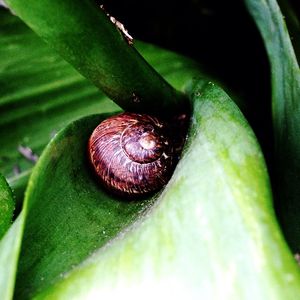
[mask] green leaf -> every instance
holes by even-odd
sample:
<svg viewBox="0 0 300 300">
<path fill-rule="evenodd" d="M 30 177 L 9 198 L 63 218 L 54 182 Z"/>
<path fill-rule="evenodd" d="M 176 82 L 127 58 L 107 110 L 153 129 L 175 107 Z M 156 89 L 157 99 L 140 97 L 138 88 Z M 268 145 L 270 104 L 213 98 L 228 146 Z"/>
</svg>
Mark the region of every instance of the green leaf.
<svg viewBox="0 0 300 300">
<path fill-rule="evenodd" d="M 180 111 L 187 103 L 186 99 L 170 85 L 150 66 L 127 40 L 121 31 L 111 20 L 104 11 L 92 0 L 67 0 L 63 1 L 57 0 L 29 0 L 25 2 L 20 0 L 6 0 L 7 5 L 26 23 L 39 35 L 58 51 L 63 58 L 71 64 L 82 74 L 91 81 L 125 110 L 161 114 L 169 114 L 175 111 Z M 153 96 L 161 100 L 153 105 Z"/>
<path fill-rule="evenodd" d="M 275 0 L 264 1 L 260 0 L 245 0 L 248 8 L 262 34 L 271 65 L 272 95 L 273 127 L 274 125 L 276 154 L 275 161 L 275 167 L 276 177 L 274 186 L 278 200 L 278 211 L 284 230 L 287 239 L 293 250 L 299 250 L 300 244 L 300 220 L 299 216 L 300 204 L 299 200 L 300 194 L 299 176 L 300 172 L 300 100 L 300 72 L 296 57 L 280 10 Z"/>
<path fill-rule="evenodd" d="M 16 274 L 17 270 L 18 261 L 20 250 L 24 225 L 25 215 L 23 211 L 18 217 L 0 242 L 0 291 L 1 299 L 6 300 L 11 300 L 14 292 Z"/>
<path fill-rule="evenodd" d="M 0 10 L 0 58 L 0 83 L 1 87 L 0 104 L 0 138 L 1 142 L 0 155 L 0 172 L 4 174 L 13 188 L 17 190 L 18 199 L 22 199 L 28 176 L 28 171 L 34 166 L 34 162 L 25 158 L 18 150 L 20 146 L 29 147 L 36 155 L 40 155 L 42 150 L 56 132 L 79 117 L 93 113 L 115 111 L 120 109 L 105 97 L 101 93 L 50 49 L 29 29 L 15 16 L 10 15 L 8 11 Z"/>
<path fill-rule="evenodd" d="M 94 113 L 111 112 L 121 109 L 101 93 L 46 45 L 16 17 L 11 15 L 8 11 L 0 9 L 0 58 L 0 83 L 1 87 L 0 102 L 0 170 L 5 176 L 14 190 L 20 207 L 30 171 L 35 163 L 27 159 L 18 151 L 19 146 L 29 147 L 35 155 L 40 155 L 44 147 L 58 130 L 80 117 Z M 138 48 L 149 62 L 175 87 L 182 90 L 188 79 L 199 74 L 198 66 L 192 61 L 177 54 L 147 44 L 135 42 Z M 176 75 L 180 72 L 180 76 Z"/>
<path fill-rule="evenodd" d="M 95 250 L 105 244 L 147 209 L 148 201 L 141 202 L 137 201 L 128 202 L 112 198 L 102 191 L 89 168 L 86 151 L 88 139 L 92 130 L 108 115 L 103 115 L 84 118 L 74 122 L 59 134 L 49 145 L 43 154 L 31 177 L 26 195 L 28 207 L 28 213 L 23 241 L 21 258 L 18 272 L 17 291 L 17 298 L 26 298 L 61 278 L 61 274 L 71 269 Z"/>
<path fill-rule="evenodd" d="M 0 174 L 0 240 L 10 226 L 12 221 L 13 213 L 15 205 L 15 201 L 14 200 L 12 191 L 7 182 L 4 176 Z"/>
<path fill-rule="evenodd" d="M 86 299 L 122 297 L 136 299 L 147 293 L 148 298 L 170 295 L 175 298 L 187 297 L 191 299 L 221 299 L 295 299 L 300 292 L 300 276 L 298 268 L 282 237 L 273 212 L 270 188 L 266 167 L 254 134 L 236 106 L 222 90 L 213 84 L 200 81 L 195 85 L 191 97 L 194 107 L 187 143 L 182 157 L 171 180 L 161 194 L 139 202 L 121 200 L 104 193 L 92 174 L 86 156 L 86 146 L 89 135 L 104 115 L 87 117 L 74 122 L 58 134 L 48 146 L 34 169 L 26 195 L 26 205 L 28 212 L 16 286 L 16 298 L 59 299 Z"/>
<path fill-rule="evenodd" d="M 300 11 L 296 11 L 291 4 L 292 4 L 292 1 L 286 0 L 279 0 L 278 3 L 282 12 L 284 20 L 285 20 L 290 36 L 291 41 L 293 45 L 294 50 L 297 57 L 298 63 L 299 65 L 300 57 L 300 23 L 299 19 L 300 15 Z"/>
</svg>

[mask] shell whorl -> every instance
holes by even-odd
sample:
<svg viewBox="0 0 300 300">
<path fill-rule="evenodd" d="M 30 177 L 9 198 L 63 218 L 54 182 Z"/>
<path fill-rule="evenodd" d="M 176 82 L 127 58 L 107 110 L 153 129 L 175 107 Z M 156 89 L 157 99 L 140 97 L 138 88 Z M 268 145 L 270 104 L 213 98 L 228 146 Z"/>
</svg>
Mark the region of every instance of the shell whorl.
<svg viewBox="0 0 300 300">
<path fill-rule="evenodd" d="M 155 117 L 144 114 L 128 113 L 123 113 L 107 119 L 100 123 L 93 132 L 89 140 L 89 157 L 93 167 L 101 182 L 112 192 L 121 195 L 136 196 L 156 191 L 166 184 L 173 170 L 174 160 L 174 152 L 171 141 L 166 130 L 166 124 Z"/>
</svg>

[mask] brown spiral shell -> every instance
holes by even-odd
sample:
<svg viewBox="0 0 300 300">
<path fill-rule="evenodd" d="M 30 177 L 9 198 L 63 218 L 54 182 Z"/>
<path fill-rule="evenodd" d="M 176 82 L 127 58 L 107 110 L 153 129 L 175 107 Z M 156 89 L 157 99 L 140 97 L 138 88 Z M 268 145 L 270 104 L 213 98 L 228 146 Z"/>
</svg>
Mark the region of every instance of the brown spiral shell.
<svg viewBox="0 0 300 300">
<path fill-rule="evenodd" d="M 170 137 L 166 128 L 166 124 L 155 117 L 144 114 L 128 113 L 123 113 L 109 118 L 99 124 L 93 132 L 89 140 L 89 157 L 92 165 L 99 179 L 109 191 L 119 195 L 130 196 L 137 196 L 150 193 L 159 189 L 167 183 L 174 167 L 174 151 Z"/>
</svg>

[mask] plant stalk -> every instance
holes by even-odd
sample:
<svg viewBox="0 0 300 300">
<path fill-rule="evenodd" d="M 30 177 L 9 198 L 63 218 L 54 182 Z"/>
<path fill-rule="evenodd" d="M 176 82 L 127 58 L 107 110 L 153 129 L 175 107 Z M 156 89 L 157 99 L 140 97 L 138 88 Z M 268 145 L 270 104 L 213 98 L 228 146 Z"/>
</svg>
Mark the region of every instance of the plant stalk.
<svg viewBox="0 0 300 300">
<path fill-rule="evenodd" d="M 159 115 L 167 115 L 182 111 L 188 103 L 181 93 L 177 91 L 160 76 L 140 55 L 116 23 L 101 7 L 97 7 L 93 1 L 85 0 L 30 0 L 26 1 L 20 0 L 6 0 L 7 6 L 54 49 L 58 51 L 63 58 L 76 68 L 76 69 L 122 108 L 129 111 L 151 113 Z"/>
</svg>

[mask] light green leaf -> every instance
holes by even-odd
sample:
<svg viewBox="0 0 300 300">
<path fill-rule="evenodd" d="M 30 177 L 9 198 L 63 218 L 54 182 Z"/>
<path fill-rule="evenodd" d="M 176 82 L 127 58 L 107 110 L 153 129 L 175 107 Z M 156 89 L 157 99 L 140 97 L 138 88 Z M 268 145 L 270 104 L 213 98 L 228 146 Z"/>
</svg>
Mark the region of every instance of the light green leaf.
<svg viewBox="0 0 300 300">
<path fill-rule="evenodd" d="M 89 135 L 95 126 L 104 116 L 91 116 L 74 122 L 56 136 L 44 152 L 32 175 L 26 195 L 28 214 L 20 261 L 16 290 L 16 298 L 63 299 L 129 298 L 134 299 L 170 296 L 174 298 L 205 299 L 295 299 L 300 292 L 300 276 L 298 268 L 282 237 L 273 211 L 269 181 L 263 157 L 254 135 L 249 126 L 236 106 L 222 90 L 213 84 L 202 81 L 196 84 L 191 96 L 194 106 L 188 138 L 183 155 L 171 180 L 161 194 L 149 200 L 134 202 L 121 201 L 104 193 L 93 177 L 86 158 L 86 146 Z"/>
<path fill-rule="evenodd" d="M 17 290 L 17 297 L 22 299 L 35 294 L 38 290 L 43 289 L 61 278 L 62 273 L 71 269 L 88 256 L 96 249 L 106 243 L 147 209 L 149 203 L 136 201 L 127 202 L 120 199 L 115 199 L 106 194 L 98 185 L 89 167 L 86 151 L 88 138 L 92 131 L 107 115 L 101 115 L 82 119 L 73 123 L 63 131 L 50 143 L 33 172 L 26 195 L 28 211 L 18 273 Z"/>
<path fill-rule="evenodd" d="M 1 299 L 6 300 L 12 299 L 14 293 L 15 281 L 20 250 L 24 225 L 25 215 L 23 211 L 18 217 L 0 242 L 0 291 Z"/>
</svg>

